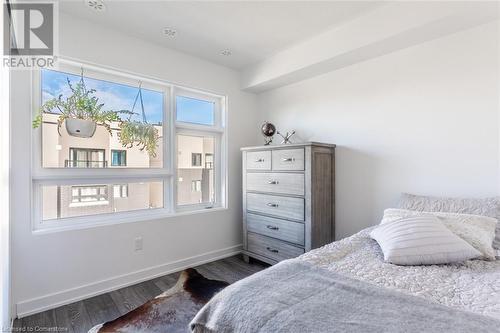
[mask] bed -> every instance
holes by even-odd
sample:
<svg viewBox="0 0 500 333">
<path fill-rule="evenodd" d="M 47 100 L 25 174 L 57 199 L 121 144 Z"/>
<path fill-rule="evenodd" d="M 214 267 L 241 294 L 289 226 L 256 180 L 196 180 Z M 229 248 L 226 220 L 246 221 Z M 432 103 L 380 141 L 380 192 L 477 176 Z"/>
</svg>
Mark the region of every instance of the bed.
<svg viewBox="0 0 500 333">
<path fill-rule="evenodd" d="M 193 332 L 403 332 L 500 332 L 500 260 L 468 260 L 461 263 L 436 265 L 400 266 L 385 262 L 379 244 L 369 236 L 373 226 L 352 236 L 311 251 L 297 258 L 285 261 L 230 286 L 216 296 L 199 312 L 190 325 Z"/>
</svg>

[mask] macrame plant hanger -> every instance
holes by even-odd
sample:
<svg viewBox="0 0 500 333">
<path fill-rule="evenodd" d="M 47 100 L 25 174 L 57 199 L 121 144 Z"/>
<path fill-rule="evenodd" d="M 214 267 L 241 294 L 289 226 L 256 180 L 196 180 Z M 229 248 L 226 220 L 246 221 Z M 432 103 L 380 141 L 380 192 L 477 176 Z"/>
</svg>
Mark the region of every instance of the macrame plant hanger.
<svg viewBox="0 0 500 333">
<path fill-rule="evenodd" d="M 80 78 L 80 82 L 85 93 L 87 92 L 87 91 L 84 79 L 84 69 L 85 68 L 81 67 Z M 69 82 L 69 78 L 67 78 L 68 80 Z"/>
<path fill-rule="evenodd" d="M 145 112 L 142 90 L 142 82 L 139 83 L 138 91 L 128 118 L 128 121 L 134 129 L 132 132 L 135 132 L 132 139 L 129 138 L 128 142 L 130 149 L 135 141 L 137 146 L 143 145 L 140 150 L 148 149 L 147 150 L 151 157 L 155 157 L 156 155 L 155 148 L 156 150 L 156 143 L 159 138 L 157 129 L 152 125 L 148 124 Z M 133 114 L 137 114 L 134 111 L 138 101 L 140 101 L 141 112 L 142 118 L 142 123 L 139 121 L 131 122 L 131 118 Z"/>
<path fill-rule="evenodd" d="M 83 87 L 85 88 L 84 75 L 83 76 L 84 71 L 83 67 L 81 67 L 80 78 L 80 82 L 81 82 Z"/>
<path fill-rule="evenodd" d="M 133 114 L 134 114 L 135 107 L 139 98 L 141 106 L 141 111 L 143 123 L 147 124 L 147 121 L 144 108 L 142 92 L 142 82 L 139 82 L 139 85 L 138 92 L 135 98 L 133 105 L 131 114 L 129 116 L 129 122 L 132 115 Z"/>
</svg>

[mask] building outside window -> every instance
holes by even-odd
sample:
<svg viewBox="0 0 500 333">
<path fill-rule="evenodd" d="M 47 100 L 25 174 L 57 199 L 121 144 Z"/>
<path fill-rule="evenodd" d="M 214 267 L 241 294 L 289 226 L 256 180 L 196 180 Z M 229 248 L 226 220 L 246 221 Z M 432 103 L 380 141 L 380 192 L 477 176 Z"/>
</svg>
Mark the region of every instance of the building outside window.
<svg viewBox="0 0 500 333">
<path fill-rule="evenodd" d="M 114 221 L 150 219 L 153 215 L 168 216 L 177 212 L 225 206 L 225 97 L 175 86 L 164 82 L 123 73 L 113 70 L 78 64 L 61 59 L 58 71 L 45 69 L 36 72 L 34 79 L 34 104 L 36 109 L 51 98 L 61 95 L 65 98 L 71 93 L 67 86 L 67 81 L 74 85 L 80 81 L 81 67 L 84 67 L 84 81 L 87 89 L 95 89 L 100 103 L 104 103 L 104 109 L 117 110 L 131 110 L 138 88 L 138 82 L 142 82 L 146 121 L 158 131 L 159 138 L 154 155 L 149 154 L 136 145 L 123 147 L 120 141 L 120 122 L 111 123 L 111 134 L 103 126 L 98 125 L 94 135 L 89 138 L 74 137 L 68 134 L 64 124 L 58 129 L 57 122 L 59 115 L 58 109 L 42 114 L 42 127 L 34 130 L 35 142 L 41 143 L 34 148 L 33 185 L 35 229 L 71 228 L 80 224 L 101 224 Z M 135 109 L 131 121 L 144 121 L 139 111 Z M 112 178 L 119 178 L 121 183 L 115 184 Z M 173 133 L 172 137 L 163 133 Z M 144 211 L 153 209 L 154 213 Z"/>
<path fill-rule="evenodd" d="M 215 147 L 215 137 L 211 135 L 184 135 L 178 134 L 177 139 L 180 154 L 178 155 L 177 166 L 177 172 L 182 180 L 177 183 L 177 205 L 210 204 L 215 201 L 215 170 L 202 167 L 204 164 L 201 158 L 208 152 L 213 154 Z M 204 153 L 190 153 L 193 151 L 201 151 Z"/>
<path fill-rule="evenodd" d="M 124 150 L 111 150 L 111 165 L 114 166 L 125 166 L 127 165 L 126 160 L 126 151 Z"/>
</svg>

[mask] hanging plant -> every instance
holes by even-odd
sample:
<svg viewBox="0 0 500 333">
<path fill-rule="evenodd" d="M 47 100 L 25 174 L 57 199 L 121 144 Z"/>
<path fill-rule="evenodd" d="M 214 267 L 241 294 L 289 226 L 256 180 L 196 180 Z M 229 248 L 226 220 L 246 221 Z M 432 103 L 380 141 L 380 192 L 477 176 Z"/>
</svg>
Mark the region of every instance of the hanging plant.
<svg viewBox="0 0 500 333">
<path fill-rule="evenodd" d="M 157 130 L 154 125 L 137 121 L 126 121 L 120 123 L 120 128 L 119 139 L 123 146 L 127 148 L 132 148 L 135 144 L 141 151 L 146 150 L 151 157 L 156 157 L 156 153 L 157 143 L 160 137 Z"/>
<path fill-rule="evenodd" d="M 112 136 L 111 123 L 121 121 L 119 113 L 130 113 L 129 111 L 121 110 L 122 111 L 103 110 L 104 103 L 99 103 L 99 99 L 95 95 L 96 89 L 87 89 L 83 79 L 83 69 L 79 83 L 72 85 L 68 77 L 67 80 L 68 85 L 71 91 L 71 95 L 64 99 L 62 94 L 45 102 L 32 122 L 33 128 L 37 128 L 41 126 L 43 119 L 43 113 L 50 113 L 56 108 L 60 114 L 57 121 L 58 131 L 61 136 L 60 129 L 64 122 L 69 135 L 78 137 L 91 138 L 94 134 L 96 129 L 96 125 L 103 125 Z"/>
<path fill-rule="evenodd" d="M 135 105 L 140 98 L 141 108 L 143 121 L 131 121 L 129 116 L 129 120 L 120 122 L 120 128 L 119 139 L 123 147 L 131 148 L 135 145 L 142 151 L 146 150 L 151 157 L 157 157 L 156 150 L 158 145 L 157 143 L 160 137 L 157 128 L 153 125 L 148 123 L 145 114 L 142 94 L 141 85 L 139 83 L 139 90 L 133 104 L 132 111 L 130 111 L 130 115 L 134 114 Z"/>
</svg>

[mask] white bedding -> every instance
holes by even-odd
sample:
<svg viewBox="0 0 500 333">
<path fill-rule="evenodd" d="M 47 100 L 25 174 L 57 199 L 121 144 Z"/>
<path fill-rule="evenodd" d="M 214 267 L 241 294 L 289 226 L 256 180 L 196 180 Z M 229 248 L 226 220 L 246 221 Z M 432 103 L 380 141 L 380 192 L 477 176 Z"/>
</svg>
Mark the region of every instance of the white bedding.
<svg viewBox="0 0 500 333">
<path fill-rule="evenodd" d="M 311 251 L 298 258 L 335 272 L 373 284 L 423 298 L 433 302 L 463 310 L 500 319 L 500 261 L 469 260 L 462 264 L 419 266 L 398 266 L 384 262 L 382 253 L 377 243 L 369 237 L 369 233 L 374 228 L 368 228 L 352 236 Z"/>
</svg>

